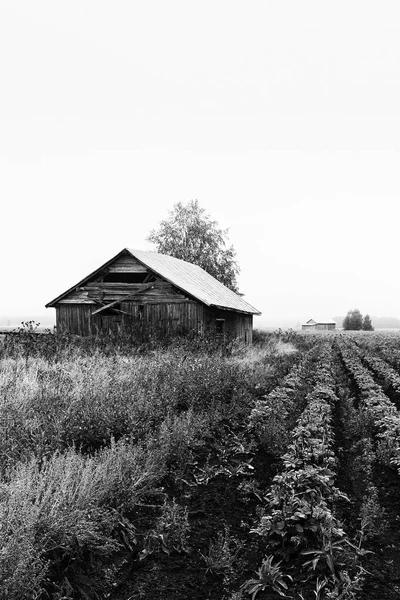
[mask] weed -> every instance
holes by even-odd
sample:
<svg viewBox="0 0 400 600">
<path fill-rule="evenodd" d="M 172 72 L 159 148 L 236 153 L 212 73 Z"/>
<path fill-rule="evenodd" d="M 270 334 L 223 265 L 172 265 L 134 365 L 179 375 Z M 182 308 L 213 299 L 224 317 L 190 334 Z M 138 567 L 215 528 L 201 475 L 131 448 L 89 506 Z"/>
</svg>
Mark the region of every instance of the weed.
<svg viewBox="0 0 400 600">
<path fill-rule="evenodd" d="M 227 575 L 231 573 L 233 569 L 233 566 L 242 548 L 242 543 L 236 538 L 230 535 L 229 527 L 226 524 L 224 530 L 219 532 L 216 540 L 210 540 L 208 554 L 206 555 L 201 554 L 206 564 L 206 570 L 214 573 Z"/>
<path fill-rule="evenodd" d="M 268 588 L 271 588 L 280 595 L 286 597 L 285 591 L 288 591 L 288 586 L 285 580 L 285 578 L 293 581 L 291 576 L 282 574 L 280 567 L 282 561 L 273 564 L 274 556 L 266 556 L 263 561 L 257 572 L 257 578 L 252 578 L 243 584 L 242 589 L 250 595 L 253 600 L 260 591 L 263 591 Z"/>
<path fill-rule="evenodd" d="M 378 537 L 387 529 L 386 514 L 384 509 L 381 505 L 379 499 L 377 487 L 370 485 L 366 493 L 363 498 L 360 513 L 360 546 L 362 541 Z"/>
<path fill-rule="evenodd" d="M 340 574 L 340 580 L 334 584 L 331 588 L 326 590 L 326 594 L 325 596 L 326 600 L 356 600 L 359 596 L 359 594 L 362 589 L 365 577 L 365 571 L 360 566 L 352 578 L 347 571 L 343 570 Z"/>
<path fill-rule="evenodd" d="M 172 552 L 183 553 L 188 551 L 188 538 L 190 531 L 190 526 L 188 520 L 188 512 L 186 508 L 183 508 L 173 500 L 170 502 L 165 500 L 160 517 L 157 520 L 155 528 L 148 533 L 145 540 L 144 549 L 139 556 L 142 560 L 147 556 L 156 552 L 162 552 L 169 554 Z"/>
<path fill-rule="evenodd" d="M 344 532 L 333 526 L 325 525 L 322 529 L 322 538 L 320 548 L 301 552 L 304 556 L 312 557 L 303 563 L 303 567 L 307 567 L 312 571 L 318 571 L 322 573 L 328 573 L 335 581 L 338 580 L 338 574 L 341 568 L 346 565 L 345 555 L 348 549 L 348 542 L 344 535 Z"/>
</svg>

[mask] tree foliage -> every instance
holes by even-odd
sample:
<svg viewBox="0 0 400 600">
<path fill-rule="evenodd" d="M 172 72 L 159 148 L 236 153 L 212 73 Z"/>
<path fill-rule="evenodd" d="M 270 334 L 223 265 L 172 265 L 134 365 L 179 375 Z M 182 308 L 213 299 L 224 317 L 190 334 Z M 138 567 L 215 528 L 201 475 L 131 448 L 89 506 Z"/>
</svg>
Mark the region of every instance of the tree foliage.
<svg viewBox="0 0 400 600">
<path fill-rule="evenodd" d="M 373 331 L 374 329 L 373 325 L 372 324 L 371 317 L 367 314 L 366 314 L 363 319 L 363 323 L 362 328 L 364 331 Z"/>
<path fill-rule="evenodd" d="M 161 222 L 159 228 L 150 232 L 147 240 L 155 245 L 158 252 L 198 265 L 226 286 L 236 292 L 238 291 L 237 276 L 240 271 L 238 264 L 235 259 L 236 253 L 233 246 L 227 246 L 228 229 L 222 230 L 216 221 L 211 220 L 205 209 L 201 208 L 197 200 L 192 200 L 186 204 L 179 202 L 175 204 L 169 214 L 169 218 Z"/>
<path fill-rule="evenodd" d="M 349 311 L 343 321 L 343 330 L 356 330 L 373 331 L 374 329 L 371 318 L 369 314 L 366 314 L 363 318 L 363 316 L 358 309 L 354 309 Z"/>
<path fill-rule="evenodd" d="M 358 309 L 354 309 L 349 311 L 344 319 L 343 324 L 343 330 L 361 330 L 363 327 L 363 319 L 362 315 Z"/>
</svg>

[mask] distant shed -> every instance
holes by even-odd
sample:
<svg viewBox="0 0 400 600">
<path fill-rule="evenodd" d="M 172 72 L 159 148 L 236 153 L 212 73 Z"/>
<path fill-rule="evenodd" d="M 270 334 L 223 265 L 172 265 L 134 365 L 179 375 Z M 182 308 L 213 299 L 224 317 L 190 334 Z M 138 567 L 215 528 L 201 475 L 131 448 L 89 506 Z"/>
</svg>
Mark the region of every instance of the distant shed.
<svg viewBox="0 0 400 600">
<path fill-rule="evenodd" d="M 85 336 L 102 332 L 113 333 L 132 331 L 139 325 L 150 333 L 175 334 L 191 332 L 203 333 L 230 334 L 249 345 L 252 341 L 253 316 L 262 314 L 237 294 L 216 280 L 199 266 L 162 254 L 125 248 L 101 267 L 46 305 L 56 309 L 56 326 L 58 332 L 67 332 Z"/>
<path fill-rule="evenodd" d="M 323 319 L 317 320 L 311 319 L 306 322 L 306 323 L 302 325 L 302 330 L 335 330 L 336 328 L 336 322 L 332 320 L 321 320 Z"/>
</svg>

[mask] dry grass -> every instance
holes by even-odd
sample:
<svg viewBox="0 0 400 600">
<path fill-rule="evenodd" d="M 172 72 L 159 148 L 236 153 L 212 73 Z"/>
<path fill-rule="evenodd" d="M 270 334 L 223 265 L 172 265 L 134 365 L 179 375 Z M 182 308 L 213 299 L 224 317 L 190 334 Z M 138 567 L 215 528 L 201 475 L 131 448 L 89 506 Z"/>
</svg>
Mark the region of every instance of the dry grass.
<svg viewBox="0 0 400 600">
<path fill-rule="evenodd" d="M 113 536 L 119 520 L 121 508 L 132 508 L 147 494 L 154 491 L 163 469 L 162 457 L 157 452 L 123 443 L 114 444 L 93 457 L 84 457 L 72 449 L 62 454 L 56 453 L 40 465 L 37 460 L 17 465 L 0 488 L 0 548 L 0 569 L 3 593 L 10 599 L 31 598 L 43 591 L 43 586 L 52 571 L 65 560 L 79 562 L 87 559 L 89 554 L 92 565 L 101 565 L 102 560 L 118 550 L 120 545 Z"/>
</svg>

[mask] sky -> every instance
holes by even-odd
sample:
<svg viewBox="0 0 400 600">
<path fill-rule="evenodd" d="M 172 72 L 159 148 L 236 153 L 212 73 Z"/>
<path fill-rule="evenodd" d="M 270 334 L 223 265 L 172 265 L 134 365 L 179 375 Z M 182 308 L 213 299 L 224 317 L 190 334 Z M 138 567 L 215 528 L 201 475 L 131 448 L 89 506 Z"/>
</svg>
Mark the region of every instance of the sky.
<svg viewBox="0 0 400 600">
<path fill-rule="evenodd" d="M 67 2 L 0 0 L 0 253 L 1 275 L 0 316 L 52 314 L 56 311 L 43 306 L 126 247 L 152 250 L 145 237 L 166 217 L 174 204 L 195 199 L 222 228 L 228 228 L 241 270 L 239 285 L 247 300 L 264 313 L 255 319 L 255 326 L 335 317 L 355 308 L 373 315 L 400 317 L 399 245 L 400 185 L 400 6 L 398 1 L 338 0 L 334 4 L 317 0 L 203 0 L 199 2 L 188 0 L 71 0 Z"/>
</svg>

